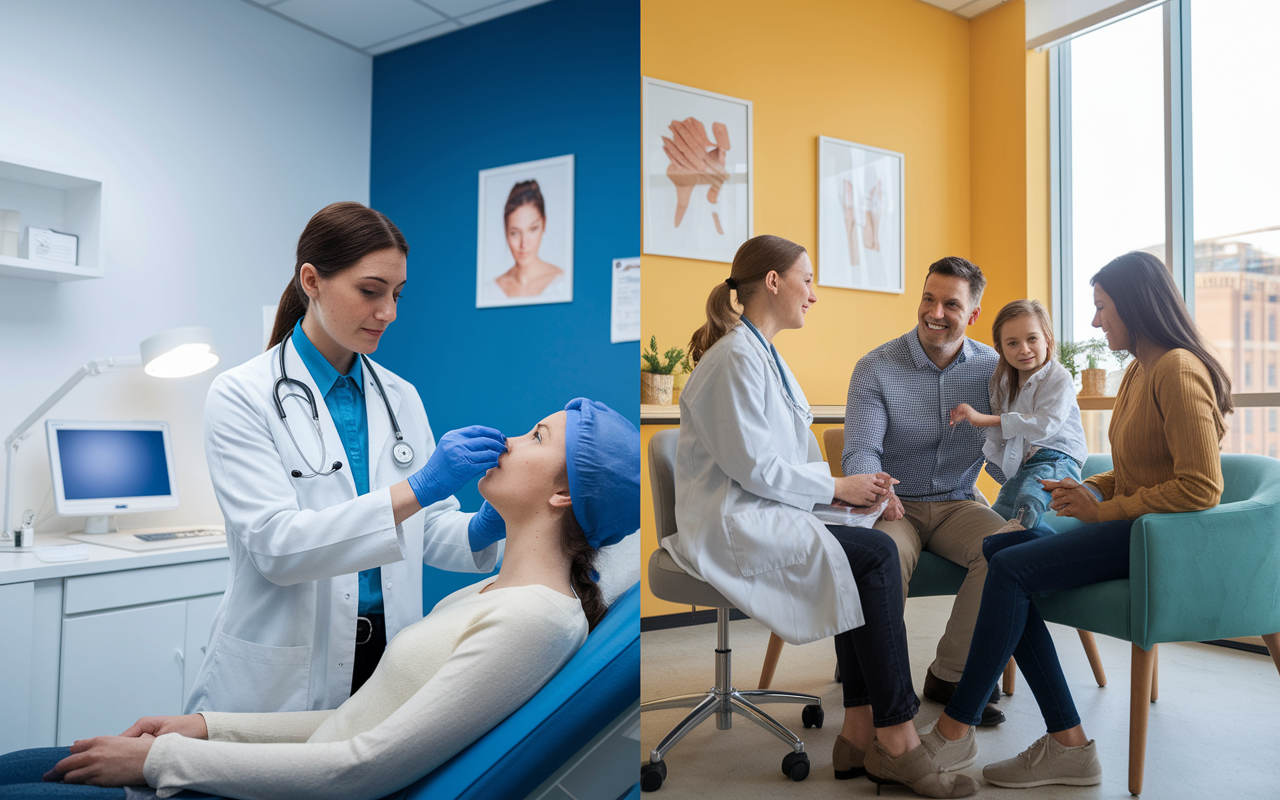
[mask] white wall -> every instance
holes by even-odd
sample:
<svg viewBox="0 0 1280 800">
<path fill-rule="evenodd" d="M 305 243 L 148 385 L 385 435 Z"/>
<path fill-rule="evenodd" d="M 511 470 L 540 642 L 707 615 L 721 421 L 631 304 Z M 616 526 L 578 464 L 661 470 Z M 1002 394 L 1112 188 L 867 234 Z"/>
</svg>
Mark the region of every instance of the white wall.
<svg viewBox="0 0 1280 800">
<path fill-rule="evenodd" d="M 215 374 L 261 352 L 262 305 L 274 304 L 291 276 L 296 239 L 312 213 L 334 200 L 368 201 L 372 60 L 238 0 L 0 0 L 0 155 L 106 180 L 108 191 L 103 218 L 106 279 L 58 283 L 0 277 L 0 438 L 6 435 L 77 368 L 91 359 L 136 353 L 140 341 L 158 330 L 181 325 L 204 325 L 213 329 L 223 362 L 209 373 L 181 380 L 150 379 L 139 370 L 87 378 L 50 413 L 56 419 L 167 419 L 173 431 L 182 504 L 179 510 L 121 517 L 124 527 L 221 522 L 204 459 L 202 433 L 204 397 Z M 30 506 L 53 511 L 43 424 L 39 424 L 16 456 L 15 517 Z M 36 530 L 79 530 L 82 519 L 53 517 Z"/>
</svg>

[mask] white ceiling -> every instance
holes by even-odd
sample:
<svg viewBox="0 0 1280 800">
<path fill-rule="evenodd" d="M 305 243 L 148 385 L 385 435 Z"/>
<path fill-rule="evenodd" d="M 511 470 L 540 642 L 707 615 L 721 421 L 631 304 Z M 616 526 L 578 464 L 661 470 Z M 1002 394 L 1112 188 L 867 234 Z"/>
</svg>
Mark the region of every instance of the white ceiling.
<svg viewBox="0 0 1280 800">
<path fill-rule="evenodd" d="M 357 51 L 374 56 L 539 4 L 548 0 L 244 0 L 253 5 Z"/>
<path fill-rule="evenodd" d="M 971 19 L 983 13 L 1003 4 L 1009 0 L 921 0 L 931 5 L 946 10 L 967 19 Z"/>
</svg>

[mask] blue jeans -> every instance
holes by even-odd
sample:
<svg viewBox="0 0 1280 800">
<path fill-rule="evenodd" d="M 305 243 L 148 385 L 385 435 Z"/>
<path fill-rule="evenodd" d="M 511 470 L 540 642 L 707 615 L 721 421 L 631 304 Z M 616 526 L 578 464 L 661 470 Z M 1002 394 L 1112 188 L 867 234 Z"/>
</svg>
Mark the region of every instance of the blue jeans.
<svg viewBox="0 0 1280 800">
<path fill-rule="evenodd" d="M 1040 485 L 1039 480 L 1059 480 L 1068 477 L 1081 482 L 1081 466 L 1067 454 L 1052 449 L 1042 448 L 1023 464 L 1016 474 L 1009 478 L 1001 489 L 991 509 L 1007 520 L 1013 520 L 1021 514 L 1021 524 L 1028 529 L 1037 527 L 1048 507 L 1052 495 Z"/>
<path fill-rule="evenodd" d="M 842 547 L 850 563 L 862 608 L 865 624 L 834 636 L 836 654 L 842 681 L 845 708 L 871 705 L 874 727 L 887 727 L 914 719 L 920 704 L 912 685 L 903 614 L 903 596 L 897 547 L 888 535 L 878 530 L 830 525 L 829 530 Z"/>
<path fill-rule="evenodd" d="M 1010 657 L 1014 657 L 1037 701 L 1050 734 L 1081 724 L 1047 627 L 1031 598 L 1035 593 L 1068 589 L 1129 577 L 1130 520 L 1094 523 L 1059 534 L 1046 527 L 987 536 L 982 547 L 989 566 L 980 608 L 964 672 L 945 712 L 956 721 L 975 726 L 981 719 L 981 713 Z"/>
<path fill-rule="evenodd" d="M 124 788 L 50 782 L 43 782 L 42 776 L 70 754 L 70 749 L 66 747 L 24 749 L 0 756 L 0 800 L 109 800 L 124 800 L 126 793 Z M 174 798 L 210 798 L 210 795 L 193 791 L 183 791 Z"/>
</svg>

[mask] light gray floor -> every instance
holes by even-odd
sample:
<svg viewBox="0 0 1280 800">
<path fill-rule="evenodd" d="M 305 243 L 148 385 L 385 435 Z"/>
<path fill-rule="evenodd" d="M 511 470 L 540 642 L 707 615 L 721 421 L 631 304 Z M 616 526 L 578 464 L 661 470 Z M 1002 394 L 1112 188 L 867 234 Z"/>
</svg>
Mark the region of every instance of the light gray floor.
<svg viewBox="0 0 1280 800">
<path fill-rule="evenodd" d="M 1160 646 L 1159 699 L 1151 708 L 1143 798 L 1192 798 L 1280 798 L 1280 676 L 1269 657 L 1200 644 L 1177 644 Z M 828 719 L 823 729 L 802 729 L 799 705 L 773 705 L 764 707 L 804 739 L 813 767 L 808 779 L 796 784 L 781 775 L 785 744 L 740 716 L 729 731 L 717 731 L 713 718 L 691 733 L 667 756 L 668 778 L 654 799 L 731 797 L 735 800 L 872 796 L 877 788 L 865 778 L 836 782 L 831 768 L 831 750 L 842 720 L 842 694 L 834 679 L 834 649 L 830 639 L 799 647 L 785 646 L 772 687 L 822 696 Z M 979 758 L 967 773 L 979 781 L 979 798 L 1127 798 L 1130 662 L 1130 644 L 1101 635 L 1097 639 L 1109 683 L 1106 688 L 1097 687 L 1075 631 L 1051 625 L 1086 733 L 1097 740 L 1105 778 L 1097 788 L 1049 787 L 1026 790 L 1001 789 L 981 782 L 981 765 L 1014 756 L 1045 732 L 1035 699 L 1020 678 L 1015 695 L 1004 697 L 999 705 L 1009 720 L 995 729 L 978 729 Z M 642 633 L 642 701 L 708 689 L 713 683 L 714 624 Z M 909 599 L 906 614 L 913 679 L 918 692 L 950 609 L 951 597 Z M 730 623 L 735 685 L 740 689 L 755 689 L 769 633 L 752 620 Z M 642 713 L 641 760 L 685 713 L 682 709 Z M 924 731 L 931 727 L 942 707 L 926 700 L 915 723 Z M 915 797 L 908 789 L 885 787 L 883 797 Z"/>
</svg>

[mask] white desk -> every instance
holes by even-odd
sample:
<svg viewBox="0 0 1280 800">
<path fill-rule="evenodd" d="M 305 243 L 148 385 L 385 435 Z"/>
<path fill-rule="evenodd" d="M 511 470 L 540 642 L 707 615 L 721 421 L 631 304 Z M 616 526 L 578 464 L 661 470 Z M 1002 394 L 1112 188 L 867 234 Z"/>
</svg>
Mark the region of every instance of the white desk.
<svg viewBox="0 0 1280 800">
<path fill-rule="evenodd" d="M 28 747 L 64 746 L 79 738 L 120 732 L 142 715 L 179 714 L 202 660 L 215 613 L 229 579 L 228 554 L 226 544 L 188 546 L 138 553 L 89 543 L 89 560 L 57 563 L 43 563 L 32 553 L 0 552 L 0 753 Z M 37 547 L 80 543 L 58 534 L 36 534 Z"/>
</svg>

